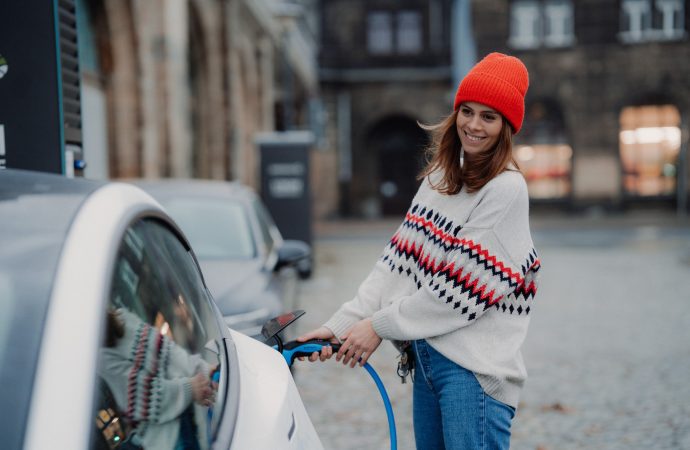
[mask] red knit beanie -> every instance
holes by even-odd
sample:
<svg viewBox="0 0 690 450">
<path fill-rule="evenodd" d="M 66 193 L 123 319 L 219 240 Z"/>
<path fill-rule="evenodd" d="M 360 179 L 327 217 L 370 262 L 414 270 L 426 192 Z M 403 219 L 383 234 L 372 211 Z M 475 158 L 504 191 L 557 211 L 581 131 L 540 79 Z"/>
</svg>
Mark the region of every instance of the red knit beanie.
<svg viewBox="0 0 690 450">
<path fill-rule="evenodd" d="M 526 67 L 518 58 L 499 53 L 490 53 L 473 67 L 460 83 L 454 100 L 454 110 L 458 109 L 459 105 L 464 102 L 476 102 L 487 106 L 501 113 L 512 126 L 514 134 L 518 133 L 522 126 L 525 108 L 524 100 L 529 84 L 529 77 Z"/>
</svg>

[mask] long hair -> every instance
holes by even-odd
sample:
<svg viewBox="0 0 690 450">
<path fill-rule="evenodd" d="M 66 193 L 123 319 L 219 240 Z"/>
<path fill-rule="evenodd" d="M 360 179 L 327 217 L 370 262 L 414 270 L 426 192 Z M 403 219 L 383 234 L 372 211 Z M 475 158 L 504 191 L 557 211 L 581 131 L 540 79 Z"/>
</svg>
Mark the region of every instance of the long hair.
<svg viewBox="0 0 690 450">
<path fill-rule="evenodd" d="M 432 183 L 432 187 L 441 193 L 450 195 L 458 194 L 464 185 L 467 192 L 472 193 L 478 191 L 492 179 L 506 170 L 510 170 L 511 163 L 518 171 L 519 169 L 512 152 L 512 129 L 505 118 L 501 116 L 502 128 L 496 144 L 492 149 L 479 154 L 471 155 L 465 152 L 463 168 L 459 163 L 461 148 L 461 143 L 458 133 L 456 123 L 459 110 L 455 110 L 452 114 L 439 123 L 432 125 L 418 124 L 431 134 L 431 144 L 426 148 L 427 164 L 418 177 L 420 180 L 436 172 L 440 172 L 443 176 L 438 182 Z"/>
</svg>

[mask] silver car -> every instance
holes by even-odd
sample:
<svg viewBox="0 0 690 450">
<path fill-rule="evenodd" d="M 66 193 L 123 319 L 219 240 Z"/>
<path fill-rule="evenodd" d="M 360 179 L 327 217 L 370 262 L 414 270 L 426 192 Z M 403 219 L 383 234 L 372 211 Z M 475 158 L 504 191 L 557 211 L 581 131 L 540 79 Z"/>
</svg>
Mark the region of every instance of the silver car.
<svg viewBox="0 0 690 450">
<path fill-rule="evenodd" d="M 188 237 L 194 248 L 209 288 L 227 324 L 234 329 L 259 339 L 262 324 L 272 317 L 297 309 L 299 265 L 311 258 L 310 246 L 300 241 L 284 240 L 260 199 L 251 189 L 239 183 L 203 180 L 159 180 L 133 182 L 160 202 Z"/>
<path fill-rule="evenodd" d="M 208 448 L 259 449 L 322 448 L 283 358 L 271 348 L 227 327 L 208 290 L 188 240 L 155 200 L 133 185 L 69 180 L 58 176 L 0 169 L 0 387 L 0 433 L 4 449 L 139 449 Z"/>
</svg>

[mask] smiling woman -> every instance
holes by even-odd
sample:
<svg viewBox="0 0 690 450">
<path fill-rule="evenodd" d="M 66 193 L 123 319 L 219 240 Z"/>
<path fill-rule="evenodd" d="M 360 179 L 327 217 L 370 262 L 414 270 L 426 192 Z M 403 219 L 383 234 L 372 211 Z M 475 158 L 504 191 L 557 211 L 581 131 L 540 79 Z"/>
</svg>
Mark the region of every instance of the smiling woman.
<svg viewBox="0 0 690 450">
<path fill-rule="evenodd" d="M 457 118 L 456 123 L 462 146 L 462 150 L 466 153 L 473 154 L 478 154 L 486 151 L 492 148 L 498 140 L 503 124 L 503 120 L 499 113 L 492 109 L 476 102 L 468 102 L 461 105 Z"/>
<path fill-rule="evenodd" d="M 516 58 L 494 52 L 478 63 L 458 86 L 453 112 L 440 124 L 424 128 L 432 132 L 429 163 L 421 175 L 422 182 L 403 221 L 352 300 L 344 304 L 323 326 L 304 335 L 300 339 L 337 339 L 343 342 L 336 358 L 352 366 L 365 363 L 384 338 L 395 342 L 406 354 L 413 353 L 418 369 L 414 382 L 413 416 L 417 449 L 510 448 L 510 429 L 526 373 L 520 350 L 528 328 L 540 265 L 529 230 L 527 186 L 512 157 L 512 135 L 520 130 L 524 114 L 524 98 L 529 82 L 526 67 Z M 326 359 L 333 354 L 328 346 L 320 354 L 313 354 L 309 360 Z"/>
</svg>

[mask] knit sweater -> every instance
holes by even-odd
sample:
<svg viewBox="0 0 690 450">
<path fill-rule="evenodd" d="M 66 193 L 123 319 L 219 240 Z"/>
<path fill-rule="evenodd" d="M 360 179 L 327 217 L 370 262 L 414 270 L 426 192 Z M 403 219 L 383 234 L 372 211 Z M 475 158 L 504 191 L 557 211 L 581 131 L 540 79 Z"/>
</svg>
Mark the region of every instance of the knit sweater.
<svg viewBox="0 0 690 450">
<path fill-rule="evenodd" d="M 124 336 L 118 340 L 114 348 L 101 348 L 99 374 L 106 382 L 118 406 L 133 426 L 142 446 L 147 449 L 174 449 L 178 438 L 180 426 L 178 418 L 193 401 L 190 378 L 198 372 L 208 375 L 211 367 L 197 354 L 190 354 L 171 339 L 127 309 L 123 308 L 117 310 L 118 317 L 124 325 Z M 206 447 L 205 425 L 206 409 L 195 404 L 194 410 L 202 448 Z"/>
<path fill-rule="evenodd" d="M 464 188 L 456 195 L 446 195 L 434 190 L 428 176 L 422 183 L 403 222 L 393 236 L 369 275 L 361 285 L 354 299 L 344 304 L 325 324 L 338 339 L 359 320 L 370 317 L 375 331 L 381 338 L 397 341 L 424 339 L 435 349 L 451 360 L 474 373 L 485 392 L 492 397 L 516 408 L 520 391 L 527 375 L 520 349 L 526 335 L 535 296 L 540 263 L 531 238 L 528 217 L 528 195 L 525 181 L 520 172 L 509 170 L 497 176 L 475 193 L 467 193 Z M 441 175 L 435 172 L 431 181 L 437 181 Z"/>
</svg>

